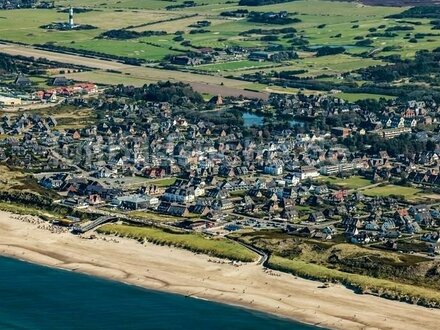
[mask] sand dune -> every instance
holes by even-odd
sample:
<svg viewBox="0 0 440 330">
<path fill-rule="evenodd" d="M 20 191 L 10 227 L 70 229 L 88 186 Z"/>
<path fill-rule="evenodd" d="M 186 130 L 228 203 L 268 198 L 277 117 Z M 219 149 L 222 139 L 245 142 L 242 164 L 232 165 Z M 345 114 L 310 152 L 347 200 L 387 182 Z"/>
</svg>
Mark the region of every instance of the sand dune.
<svg viewBox="0 0 440 330">
<path fill-rule="evenodd" d="M 437 329 L 440 322 L 440 311 L 366 295 L 358 295 L 339 285 L 324 289 L 319 289 L 320 283 L 297 278 L 287 274 L 277 272 L 267 273 L 257 264 L 248 264 L 237 267 L 230 264 L 214 263 L 209 257 L 174 248 L 156 246 L 149 244 L 141 244 L 132 240 L 117 238 L 118 243 L 102 236 L 92 240 L 79 238 L 69 233 L 52 233 L 45 229 L 38 228 L 37 224 L 25 222 L 8 213 L 0 212 L 0 254 L 54 267 L 66 269 L 103 277 L 145 287 L 198 297 L 259 310 L 330 328 L 341 329 Z"/>
</svg>

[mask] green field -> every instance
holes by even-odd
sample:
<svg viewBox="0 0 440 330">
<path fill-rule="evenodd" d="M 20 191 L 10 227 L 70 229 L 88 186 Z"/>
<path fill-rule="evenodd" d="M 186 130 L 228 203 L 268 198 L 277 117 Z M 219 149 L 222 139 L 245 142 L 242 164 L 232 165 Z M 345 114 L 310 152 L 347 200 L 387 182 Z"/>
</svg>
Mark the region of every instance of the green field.
<svg viewBox="0 0 440 330">
<path fill-rule="evenodd" d="M 322 181 L 328 184 L 330 184 L 338 186 L 342 188 L 352 189 L 356 189 L 360 188 L 365 187 L 372 184 L 370 180 L 363 178 L 359 176 L 351 176 L 348 178 L 338 178 L 330 176 L 328 177 L 322 177 Z"/>
<path fill-rule="evenodd" d="M 363 193 L 368 196 L 377 196 L 384 197 L 394 195 L 398 196 L 402 196 L 406 199 L 410 200 L 416 198 L 417 194 L 421 193 L 421 190 L 416 188 L 393 185 L 387 185 L 383 186 L 379 186 L 363 190 Z"/>
<path fill-rule="evenodd" d="M 110 224 L 99 228 L 98 232 L 108 234 L 112 234 L 124 237 L 133 238 L 138 240 L 141 239 L 157 244 L 174 246 L 186 249 L 194 252 L 207 254 L 217 257 L 246 262 L 254 261 L 257 257 L 256 254 L 236 242 L 230 241 L 226 239 L 208 238 L 200 234 L 193 233 L 189 234 L 177 231 L 166 231 L 158 228 L 142 227 L 138 227 L 123 225 Z"/>
<path fill-rule="evenodd" d="M 119 1 L 113 0 L 107 2 L 76 0 L 72 1 L 56 1 L 57 5 L 86 6 L 95 11 L 75 14 L 75 22 L 82 24 L 91 24 L 97 26 L 98 30 L 82 31 L 57 31 L 47 32 L 38 26 L 56 21 L 65 21 L 68 15 L 60 13 L 55 10 L 21 10 L 3 11 L 0 23 L 1 38 L 33 44 L 51 42 L 67 45 L 73 41 L 78 42 L 81 48 L 94 50 L 101 48 L 103 52 L 119 53 L 120 46 L 116 45 L 113 50 L 104 43 L 96 44 L 89 42 L 103 31 L 133 26 L 140 26 L 132 29 L 137 31 L 152 30 L 162 30 L 172 34 L 178 30 L 185 32 L 184 38 L 197 47 L 223 47 L 233 45 L 248 47 L 263 46 L 269 42 L 262 42 L 259 35 L 239 36 L 239 33 L 254 28 L 264 28 L 275 27 L 265 24 L 251 23 L 244 19 L 232 19 L 219 16 L 220 12 L 240 8 L 233 2 L 222 0 L 196 1 L 199 6 L 166 11 L 165 7 L 171 4 L 182 4 L 183 0 L 169 2 L 156 0 L 146 1 L 124 0 Z M 306 0 L 267 6 L 259 6 L 257 11 L 279 11 L 284 10 L 296 14 L 302 21 L 296 24 L 282 25 L 295 27 L 300 35 L 309 40 L 311 46 L 331 45 L 336 46 L 346 46 L 349 52 L 355 54 L 361 51 L 388 46 L 402 46 L 400 53 L 411 57 L 417 49 L 431 49 L 440 45 L 440 37 L 432 37 L 433 41 L 422 39 L 416 44 L 411 44 L 403 38 L 406 33 L 398 31 L 398 38 L 375 38 L 372 47 L 356 47 L 354 37 L 367 36 L 369 28 L 376 28 L 381 25 L 388 27 L 400 24 L 392 19 L 384 19 L 388 15 L 402 12 L 402 8 L 360 6 L 356 3 L 315 0 Z M 337 56 L 322 59 L 329 71 L 350 70 L 372 64 L 368 59 L 365 64 L 360 58 L 346 59 Z M 209 33 L 195 34 L 188 34 L 190 25 L 199 20 L 210 20 Z M 137 39 L 123 54 L 145 59 L 142 45 Z M 431 32 L 431 26 L 428 20 L 421 20 L 423 24 L 416 27 L 412 33 Z M 292 63 L 293 66 L 308 67 L 310 59 Z M 180 47 L 179 43 L 166 36 L 167 41 L 166 46 Z M 156 42 L 159 37 L 152 36 L 142 41 Z M 288 39 L 280 39 L 276 44 L 288 45 Z M 320 64 L 312 63 L 311 75 L 317 72 L 315 68 Z M 161 55 L 153 53 L 151 60 L 157 59 Z M 353 28 L 355 20 L 359 28 Z M 325 28 L 318 28 L 322 24 L 326 24 Z M 334 34 L 341 34 L 337 39 Z M 175 21 L 166 20 L 181 18 Z M 195 14 L 199 16 L 186 17 Z M 243 63 L 245 69 L 247 64 Z"/>
<path fill-rule="evenodd" d="M 202 71 L 214 72 L 221 71 L 233 71 L 257 68 L 268 67 L 273 67 L 274 65 L 266 62 L 262 62 L 246 60 L 239 60 L 241 61 L 228 62 L 203 65 L 196 66 L 195 69 Z"/>
<path fill-rule="evenodd" d="M 382 98 L 389 100 L 390 99 L 394 99 L 395 97 L 387 95 L 377 94 L 357 93 L 337 93 L 336 96 L 349 102 L 355 102 L 359 100 L 366 99 L 371 99 L 378 100 Z"/>
</svg>

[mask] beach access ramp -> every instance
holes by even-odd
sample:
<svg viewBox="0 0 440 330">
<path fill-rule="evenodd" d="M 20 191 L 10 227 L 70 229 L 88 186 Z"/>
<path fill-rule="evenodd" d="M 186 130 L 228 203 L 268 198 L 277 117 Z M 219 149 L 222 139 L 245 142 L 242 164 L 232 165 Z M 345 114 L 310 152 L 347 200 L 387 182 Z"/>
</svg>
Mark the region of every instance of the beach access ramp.
<svg viewBox="0 0 440 330">
<path fill-rule="evenodd" d="M 118 218 L 111 216 L 101 216 L 95 220 L 86 224 L 83 226 L 77 226 L 73 227 L 72 232 L 73 233 L 78 234 L 82 234 L 94 229 L 104 224 L 112 221 Z"/>
</svg>

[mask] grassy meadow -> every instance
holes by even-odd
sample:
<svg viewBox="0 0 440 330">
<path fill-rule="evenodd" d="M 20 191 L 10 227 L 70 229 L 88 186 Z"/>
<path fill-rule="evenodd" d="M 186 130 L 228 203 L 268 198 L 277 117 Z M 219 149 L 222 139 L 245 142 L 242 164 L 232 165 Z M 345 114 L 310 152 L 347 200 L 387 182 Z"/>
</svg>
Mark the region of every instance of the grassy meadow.
<svg viewBox="0 0 440 330">
<path fill-rule="evenodd" d="M 349 189 L 357 189 L 365 187 L 372 184 L 373 183 L 369 180 L 359 176 L 352 176 L 348 178 L 338 178 L 331 176 L 327 177 L 322 177 L 321 179 L 324 183 L 329 184 L 335 185 L 342 188 Z"/>
<path fill-rule="evenodd" d="M 401 186 L 393 185 L 383 185 L 374 187 L 363 190 L 363 194 L 368 196 L 372 196 L 387 197 L 392 195 L 401 196 L 408 200 L 412 200 L 416 198 L 418 194 L 422 192 L 419 188 Z"/>
</svg>

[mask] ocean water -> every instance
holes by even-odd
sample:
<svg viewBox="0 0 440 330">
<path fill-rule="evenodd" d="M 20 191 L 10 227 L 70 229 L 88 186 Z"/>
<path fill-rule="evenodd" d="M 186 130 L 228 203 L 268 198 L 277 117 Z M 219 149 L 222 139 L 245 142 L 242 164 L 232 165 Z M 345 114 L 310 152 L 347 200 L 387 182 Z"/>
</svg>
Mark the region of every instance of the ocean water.
<svg viewBox="0 0 440 330">
<path fill-rule="evenodd" d="M 271 329 L 309 330 L 317 328 L 245 309 L 172 294 L 148 290 L 132 286 L 75 273 L 36 265 L 12 259 L 0 257 L 0 329 L 45 329 L 178 329 L 192 330 L 205 329 L 213 330 L 248 329 Z"/>
</svg>

